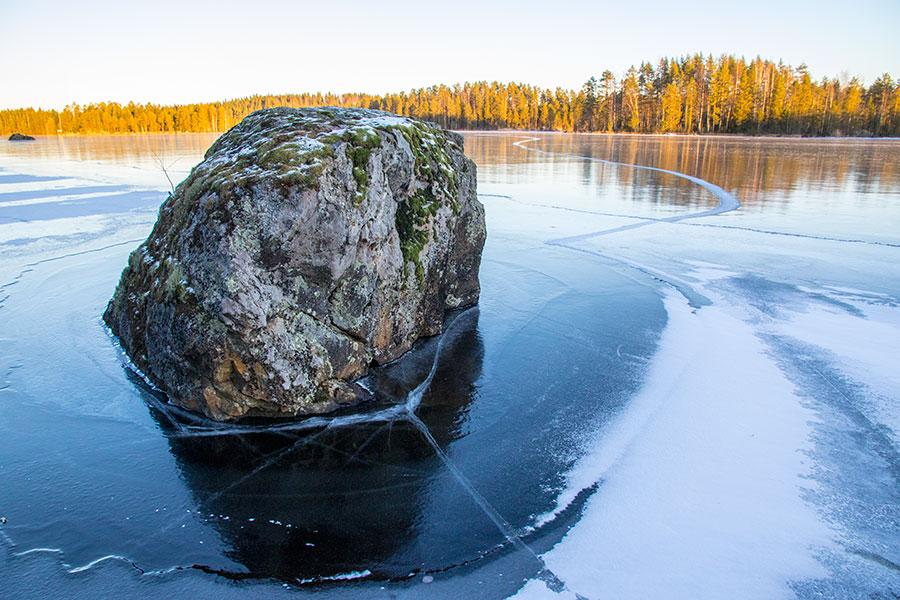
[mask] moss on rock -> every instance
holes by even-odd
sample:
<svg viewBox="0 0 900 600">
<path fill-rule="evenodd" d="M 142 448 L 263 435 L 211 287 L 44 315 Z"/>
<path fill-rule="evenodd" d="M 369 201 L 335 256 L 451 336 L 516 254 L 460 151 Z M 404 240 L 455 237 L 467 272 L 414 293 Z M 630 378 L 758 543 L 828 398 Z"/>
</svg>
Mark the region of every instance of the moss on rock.
<svg viewBox="0 0 900 600">
<path fill-rule="evenodd" d="M 401 252 L 405 263 L 412 262 L 415 266 L 417 278 L 422 285 L 424 276 L 420 259 L 421 251 L 430 238 L 430 230 L 427 226 L 429 219 L 436 214 L 441 204 L 428 187 L 417 192 L 408 198 L 406 202 L 398 203 L 395 220 L 400 243 Z"/>
<path fill-rule="evenodd" d="M 345 151 L 353 166 L 353 174 L 357 187 L 355 199 L 357 203 L 362 201 L 366 196 L 368 180 L 368 162 L 373 150 L 381 145 L 382 141 L 381 137 L 377 132 L 367 128 L 361 128 L 346 132 L 342 138 L 346 144 Z"/>
</svg>

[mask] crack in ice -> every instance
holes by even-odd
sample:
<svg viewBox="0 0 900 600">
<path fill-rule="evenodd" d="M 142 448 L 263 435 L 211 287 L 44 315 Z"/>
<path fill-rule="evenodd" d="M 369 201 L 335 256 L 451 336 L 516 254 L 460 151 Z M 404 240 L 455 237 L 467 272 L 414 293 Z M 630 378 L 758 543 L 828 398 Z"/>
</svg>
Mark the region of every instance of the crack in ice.
<svg viewBox="0 0 900 600">
<path fill-rule="evenodd" d="M 717 206 L 711 209 L 683 215 L 679 215 L 642 222 L 606 230 L 551 240 L 544 242 L 550 245 L 564 245 L 568 242 L 574 242 L 621 231 L 645 226 L 657 222 L 667 222 L 672 223 L 684 220 L 717 215 L 740 208 L 741 204 L 737 198 L 721 187 L 698 177 L 679 172 L 661 168 L 627 163 L 623 163 L 574 154 L 552 152 L 529 147 L 523 144 L 537 140 L 540 138 L 528 138 L 512 144 L 527 151 L 556 156 L 560 156 L 613 165 L 640 169 L 669 174 L 692 182 L 704 188 L 715 196 L 719 201 Z"/>
</svg>

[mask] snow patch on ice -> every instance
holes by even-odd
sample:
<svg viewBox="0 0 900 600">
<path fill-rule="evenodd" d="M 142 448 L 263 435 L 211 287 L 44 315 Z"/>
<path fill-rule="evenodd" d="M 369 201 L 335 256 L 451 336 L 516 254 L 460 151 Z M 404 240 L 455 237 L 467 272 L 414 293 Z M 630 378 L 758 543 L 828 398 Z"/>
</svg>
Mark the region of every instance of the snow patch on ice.
<svg viewBox="0 0 900 600">
<path fill-rule="evenodd" d="M 59 195 L 44 197 L 9 200 L 0 201 L 0 208 L 7 208 L 21 206 L 26 206 L 40 204 L 53 204 L 73 201 L 114 197 L 122 195 L 122 191 L 111 192 L 107 191 L 84 193 L 67 193 L 68 190 L 62 189 Z"/>
<path fill-rule="evenodd" d="M 302 584 L 327 581 L 343 581 L 360 579 L 368 577 L 372 574 L 370 570 L 367 569 L 362 571 L 354 571 L 346 573 L 329 576 L 310 578 L 298 579 L 298 582 Z"/>
<path fill-rule="evenodd" d="M 895 446 L 900 449 L 900 309 L 892 307 L 869 311 L 865 319 L 837 309 L 823 306 L 813 306 L 802 312 L 790 312 L 787 320 L 777 324 L 777 330 L 781 333 L 825 350 L 835 358 L 839 369 L 858 382 L 864 382 L 871 393 L 866 395 L 865 406 L 856 406 L 873 421 L 891 430 L 890 436 Z"/>
<path fill-rule="evenodd" d="M 90 570 L 90 569 L 99 564 L 110 560 L 121 561 L 127 563 L 131 562 L 127 558 L 116 555 L 107 555 L 94 560 L 84 565 L 70 569 L 69 572 L 73 574 Z"/>
<path fill-rule="evenodd" d="M 53 219 L 29 222 L 17 222 L 5 224 L 0 224 L 0 243 L 7 243 L 14 240 L 32 239 L 83 234 L 94 234 L 103 231 L 110 219 L 108 215 L 92 215 L 88 216 Z"/>
<path fill-rule="evenodd" d="M 96 184 L 96 181 L 92 181 L 87 179 L 72 177 L 61 177 L 59 178 L 53 178 L 49 181 L 40 179 L 32 181 L 27 181 L 12 183 L 8 183 L 0 181 L 0 193 L 4 194 L 19 193 L 36 192 L 53 189 L 65 190 L 69 188 Z M 18 177 L 26 177 L 23 174 Z M 0 173 L 4 173 L 1 168 Z"/>
<path fill-rule="evenodd" d="M 603 484 L 585 506 L 583 517 L 556 547 L 542 556 L 547 564 L 570 588 L 584 594 L 616 598 L 766 598 L 793 597 L 788 581 L 828 574 L 814 558 L 815 549 L 832 545 L 833 534 L 801 496 L 811 470 L 806 456 L 814 413 L 804 406 L 749 324 L 716 305 L 693 311 L 679 295 L 669 290 L 664 299 L 669 318 L 646 384 L 623 417 L 570 472 L 568 489 L 559 497 L 562 506 L 588 485 L 603 480 Z M 543 590 L 535 581 L 522 589 L 519 598 L 541 597 Z"/>
</svg>

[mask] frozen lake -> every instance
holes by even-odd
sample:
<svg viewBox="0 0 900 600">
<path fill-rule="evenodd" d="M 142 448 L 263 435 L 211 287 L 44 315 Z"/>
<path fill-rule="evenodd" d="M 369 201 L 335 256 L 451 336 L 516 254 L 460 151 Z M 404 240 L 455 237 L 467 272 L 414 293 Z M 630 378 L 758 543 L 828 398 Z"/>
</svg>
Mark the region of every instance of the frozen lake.
<svg viewBox="0 0 900 600">
<path fill-rule="evenodd" d="M 353 413 L 271 426 L 215 424 L 174 409 L 130 370 L 100 319 L 130 253 L 148 234 L 169 185 L 159 163 L 177 184 L 215 138 L 207 135 L 40 138 L 31 143 L 0 142 L 0 517 L 0 596 L 12 598 L 180 597 L 465 598 L 883 598 L 900 596 L 900 141 L 501 133 L 465 133 L 466 153 L 476 161 L 488 228 L 479 307 L 449 315 L 443 336 L 421 341 L 409 355 L 369 376 L 379 401 Z M 414 420 L 390 417 L 412 394 L 421 399 Z"/>
</svg>

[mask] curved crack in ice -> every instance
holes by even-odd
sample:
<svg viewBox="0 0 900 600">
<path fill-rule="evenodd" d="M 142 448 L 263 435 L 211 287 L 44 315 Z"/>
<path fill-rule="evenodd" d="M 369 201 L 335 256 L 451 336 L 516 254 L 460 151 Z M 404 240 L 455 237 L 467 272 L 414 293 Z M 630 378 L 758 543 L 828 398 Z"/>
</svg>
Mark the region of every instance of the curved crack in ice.
<svg viewBox="0 0 900 600">
<path fill-rule="evenodd" d="M 704 211 L 662 218 L 597 211 L 546 204 L 524 202 L 504 194 L 478 194 L 479 196 L 504 198 L 525 205 L 572 212 L 637 220 L 641 222 L 575 236 L 547 240 L 547 244 L 568 247 L 564 242 L 574 242 L 637 228 L 656 223 L 676 223 L 697 227 L 706 227 L 741 230 L 768 235 L 774 235 L 836 242 L 900 248 L 900 244 L 889 242 L 848 238 L 842 238 L 769 230 L 743 226 L 712 223 L 682 223 L 682 221 L 721 214 L 739 209 L 741 205 L 740 201 L 728 191 L 703 179 L 680 172 L 655 167 L 619 162 L 569 153 L 560 153 L 537 149 L 524 145 L 530 142 L 540 140 L 533 137 L 514 142 L 513 145 L 530 152 L 579 159 L 588 161 L 660 172 L 688 180 L 710 191 L 719 201 L 718 207 Z"/>
<path fill-rule="evenodd" d="M 719 201 L 716 207 L 698 212 L 651 220 L 600 231 L 563 238 L 549 240 L 545 243 L 552 245 L 562 245 L 603 235 L 645 226 L 657 222 L 667 222 L 672 223 L 684 220 L 716 215 L 735 210 L 741 207 L 740 201 L 728 191 L 706 180 L 679 172 L 661 168 L 620 162 L 567 153 L 552 152 L 529 147 L 524 145 L 540 138 L 528 138 L 512 144 L 524 150 L 547 155 L 560 156 L 613 165 L 641 169 L 668 174 L 685 179 L 702 187 L 714 195 Z"/>
<path fill-rule="evenodd" d="M 606 213 L 596 213 L 602 216 L 612 216 L 639 219 L 639 222 L 608 229 L 578 235 L 546 240 L 544 244 L 609 258 L 646 274 L 672 287 L 688 300 L 690 306 L 696 309 L 711 304 L 710 300 L 698 292 L 686 282 L 676 277 L 653 268 L 621 257 L 613 257 L 599 252 L 574 245 L 579 242 L 600 236 L 633 229 L 656 223 L 677 223 L 685 220 L 716 215 L 739 209 L 741 205 L 740 201 L 725 189 L 703 179 L 675 171 L 649 166 L 618 162 L 568 153 L 553 152 L 529 147 L 527 143 L 540 139 L 533 137 L 517 141 L 514 145 L 526 151 L 553 156 L 560 156 L 613 165 L 641 169 L 668 174 L 685 179 L 702 187 L 714 195 L 718 201 L 718 205 L 714 208 L 692 213 L 663 218 L 654 218 Z M 565 210 L 570 210 L 563 207 L 549 207 Z M 515 201 L 511 196 L 501 196 Z"/>
</svg>

